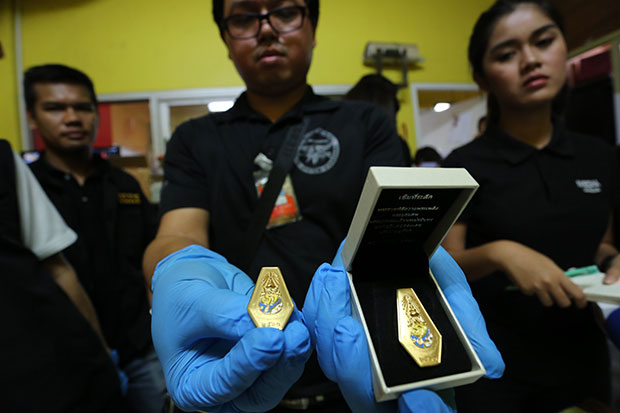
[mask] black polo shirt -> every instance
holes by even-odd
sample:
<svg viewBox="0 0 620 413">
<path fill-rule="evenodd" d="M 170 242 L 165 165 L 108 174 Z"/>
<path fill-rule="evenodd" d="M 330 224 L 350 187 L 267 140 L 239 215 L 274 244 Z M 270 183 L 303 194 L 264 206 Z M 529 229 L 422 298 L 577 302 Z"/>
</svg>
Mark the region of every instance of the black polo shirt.
<svg viewBox="0 0 620 413">
<path fill-rule="evenodd" d="M 563 269 L 593 264 L 595 254 L 607 227 L 610 213 L 619 205 L 619 172 L 613 149 L 599 139 L 570 132 L 556 123 L 550 143 L 542 149 L 537 149 L 510 136 L 493 126 L 484 135 L 451 153 L 441 166 L 448 167 L 465 167 L 481 186 L 459 220 L 467 224 L 466 248 L 471 248 L 497 240 L 507 239 L 521 243 L 546 255 Z M 604 339 L 596 325 L 590 309 L 543 307 L 536 296 L 527 296 L 509 287 L 511 283 L 505 275 L 498 272 L 470 284 L 487 322 L 490 333 L 506 360 L 508 373 L 515 373 L 530 380 L 545 382 L 551 377 L 569 380 L 581 372 L 575 363 L 577 336 L 586 338 L 592 351 L 579 352 L 579 366 L 586 366 L 584 371 L 598 372 L 606 353 Z M 534 375 L 531 366 L 539 366 Z"/>
<path fill-rule="evenodd" d="M 262 266 L 278 266 L 282 271 L 288 288 L 298 307 L 302 308 L 312 276 L 322 262 L 331 262 L 340 243 L 345 237 L 370 165 L 404 166 L 402 146 L 393 124 L 384 112 L 364 102 L 337 102 L 316 95 L 309 89 L 305 97 L 290 111 L 274 123 L 251 108 L 244 93 L 229 112 L 210 115 L 184 123 L 177 129 L 168 145 L 164 163 L 165 179 L 160 206 L 163 213 L 177 208 L 192 207 L 206 209 L 210 215 L 208 232 L 210 248 L 226 257 L 233 264 L 240 265 L 237 258 L 258 201 L 253 175 L 255 157 L 261 152 L 274 160 L 289 128 L 307 118 L 309 125 L 299 147 L 290 173 L 302 219 L 298 221 L 266 230 L 250 268 L 241 268 L 255 281 Z M 299 382 L 292 388 L 287 397 L 300 397 L 333 392 L 337 387 L 323 376 L 314 356 Z"/>
<path fill-rule="evenodd" d="M 71 263 L 78 275 L 83 286 L 91 297 L 96 297 L 97 284 L 101 283 L 105 278 L 104 274 L 111 273 L 109 244 L 105 236 L 105 221 L 101 219 L 104 215 L 103 188 L 103 178 L 109 167 L 108 163 L 96 156 L 93 160 L 93 171 L 86 179 L 83 185 L 79 184 L 71 174 L 55 169 L 44 160 L 34 164 L 34 173 L 40 181 L 44 173 L 43 186 L 48 192 L 51 185 L 55 186 L 62 195 L 62 200 L 54 203 L 69 226 L 78 234 L 80 242 L 73 246 L 69 254 Z"/>
<path fill-rule="evenodd" d="M 130 175 L 95 155 L 92 172 L 81 186 L 71 175 L 54 168 L 43 157 L 30 166 L 45 191 L 67 223 L 78 235 L 78 241 L 64 251 L 65 256 L 75 269 L 80 281 L 93 303 L 108 345 L 119 351 L 122 365 L 145 352 L 151 346 L 149 305 L 141 265 L 143 251 L 154 236 L 156 225 L 156 213 L 143 194 L 137 181 Z"/>
<path fill-rule="evenodd" d="M 302 217 L 300 221 L 267 230 L 250 268 L 243 268 L 255 281 L 262 266 L 280 266 L 293 298 L 298 306 L 302 306 L 312 276 L 320 264 L 332 260 L 339 245 L 346 235 L 370 165 L 403 166 L 401 142 L 392 123 L 381 110 L 363 102 L 338 102 L 316 95 L 310 89 L 302 101 L 275 123 L 252 109 L 243 93 L 229 112 L 210 115 L 184 123 L 175 132 L 168 146 L 164 162 L 165 182 L 160 205 L 162 213 L 178 208 L 195 206 L 210 212 L 209 235 L 210 247 L 236 264 L 237 251 L 243 240 L 258 200 L 253 178 L 254 158 L 261 152 L 274 159 L 289 128 L 307 117 L 309 125 L 296 156 L 291 176 Z"/>
</svg>

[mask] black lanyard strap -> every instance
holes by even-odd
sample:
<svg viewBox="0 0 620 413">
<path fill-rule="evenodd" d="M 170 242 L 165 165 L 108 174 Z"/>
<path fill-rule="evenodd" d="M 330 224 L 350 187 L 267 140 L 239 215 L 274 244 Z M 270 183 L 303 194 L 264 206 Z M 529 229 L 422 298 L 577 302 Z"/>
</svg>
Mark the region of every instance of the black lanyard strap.
<svg viewBox="0 0 620 413">
<path fill-rule="evenodd" d="M 270 216 L 287 174 L 292 169 L 294 158 L 302 139 L 306 132 L 309 122 L 305 117 L 302 122 L 290 128 L 279 151 L 272 169 L 271 170 L 266 184 L 260 197 L 244 239 L 245 240 L 239 253 L 238 265 L 242 270 L 247 271 L 256 254 Z"/>
</svg>

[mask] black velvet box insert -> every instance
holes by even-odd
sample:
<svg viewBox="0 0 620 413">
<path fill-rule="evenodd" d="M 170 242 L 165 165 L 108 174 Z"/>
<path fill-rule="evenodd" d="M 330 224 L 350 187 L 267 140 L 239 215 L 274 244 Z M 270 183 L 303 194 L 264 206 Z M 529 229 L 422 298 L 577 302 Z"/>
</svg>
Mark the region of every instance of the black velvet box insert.
<svg viewBox="0 0 620 413">
<path fill-rule="evenodd" d="M 376 400 L 381 401 L 396 398 L 400 393 L 421 387 L 439 389 L 473 382 L 484 374 L 484 369 L 429 270 L 429 258 L 443 239 L 477 188 L 477 182 L 463 169 L 371 167 L 341 256 L 349 274 L 352 292 L 353 313 L 363 324 L 368 338 L 373 374 L 373 384 Z M 420 368 L 399 342 L 397 318 L 397 290 L 401 288 L 412 288 L 442 336 L 442 356 L 440 365 Z"/>
</svg>

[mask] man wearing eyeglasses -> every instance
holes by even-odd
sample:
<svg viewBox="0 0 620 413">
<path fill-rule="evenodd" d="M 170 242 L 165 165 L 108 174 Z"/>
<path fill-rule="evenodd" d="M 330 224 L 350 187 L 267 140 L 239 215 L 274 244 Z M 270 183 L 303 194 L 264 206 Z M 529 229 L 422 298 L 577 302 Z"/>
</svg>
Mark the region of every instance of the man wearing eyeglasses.
<svg viewBox="0 0 620 413">
<path fill-rule="evenodd" d="M 158 234 L 145 253 L 143 269 L 154 290 L 152 336 L 167 377 L 168 390 L 179 408 L 214 412 L 285 411 L 296 410 L 340 412 L 349 410 L 335 384 L 324 377 L 315 360 L 307 362 L 317 342 L 324 344 L 317 353 L 322 366 L 331 355 L 331 344 L 337 350 L 352 351 L 347 361 L 357 369 L 348 369 L 349 378 L 330 377 L 339 385 L 353 410 L 375 412 L 366 344 L 359 323 L 353 325 L 356 333 L 337 341 L 316 336 L 315 315 L 350 310 L 343 300 L 337 301 L 339 309 L 323 304 L 318 286 L 300 311 L 314 273 L 322 263 L 331 261 L 347 231 L 370 165 L 403 166 L 401 143 L 391 120 L 379 109 L 363 102 L 337 102 L 315 95 L 306 80 L 312 58 L 319 13 L 319 0 L 213 0 L 213 15 L 230 57 L 247 88 L 230 110 L 186 122 L 175 131 L 165 155 L 165 181 L 161 199 L 162 215 Z M 263 266 L 279 266 L 296 306 L 285 329 L 256 328 L 246 309 L 257 277 Z M 257 233 L 252 231 L 262 183 L 271 162 L 278 162 L 282 147 L 299 134 L 289 172 L 283 186 L 283 202 L 289 202 L 290 213 L 278 215 L 275 207 L 267 224 L 259 228 L 259 241 L 254 247 L 249 241 Z M 395 411 L 396 406 L 384 404 L 383 409 Z"/>
</svg>

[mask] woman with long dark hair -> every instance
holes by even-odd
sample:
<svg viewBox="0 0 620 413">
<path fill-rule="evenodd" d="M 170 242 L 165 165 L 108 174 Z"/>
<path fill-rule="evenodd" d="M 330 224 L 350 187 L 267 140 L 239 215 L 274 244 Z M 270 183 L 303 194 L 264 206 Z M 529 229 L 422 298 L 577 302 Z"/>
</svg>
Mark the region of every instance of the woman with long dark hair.
<svg viewBox="0 0 620 413">
<path fill-rule="evenodd" d="M 597 264 L 607 273 L 606 283 L 616 282 L 620 273 L 620 259 L 612 241 L 612 212 L 619 204 L 618 168 L 612 149 L 599 139 L 568 132 L 559 120 L 558 111 L 565 90 L 567 50 L 561 18 L 549 2 L 542 0 L 499 0 L 480 16 L 471 35 L 469 53 L 474 79 L 489 95 L 488 128 L 481 137 L 454 151 L 442 164 L 446 167 L 465 167 L 481 185 L 467 209 L 445 239 L 444 245 L 462 267 L 467 276 L 487 322 L 489 333 L 507 362 L 504 377 L 498 380 L 485 380 L 457 389 L 458 412 L 555 412 L 591 399 L 607 402 L 609 398 L 609 361 L 605 336 L 598 323 L 598 306 L 588 303 L 581 289 L 564 274 L 568 268 Z"/>
</svg>

